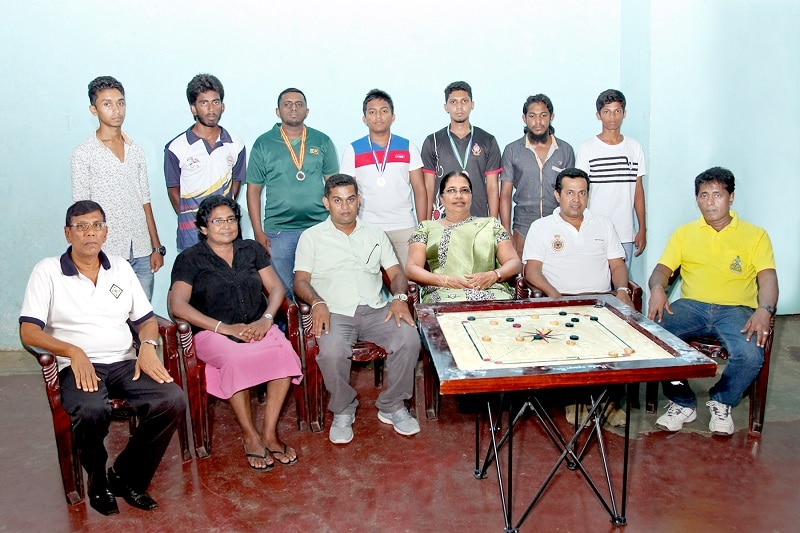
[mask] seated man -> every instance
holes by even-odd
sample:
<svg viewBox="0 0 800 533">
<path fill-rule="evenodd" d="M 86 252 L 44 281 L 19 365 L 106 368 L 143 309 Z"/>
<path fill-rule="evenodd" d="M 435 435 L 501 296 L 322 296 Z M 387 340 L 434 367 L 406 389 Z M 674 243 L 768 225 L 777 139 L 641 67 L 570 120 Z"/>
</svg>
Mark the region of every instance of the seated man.
<svg viewBox="0 0 800 533">
<path fill-rule="evenodd" d="M 556 178 L 554 195 L 559 205 L 552 214 L 534 221 L 526 237 L 522 260 L 525 264 L 524 273 L 526 280 L 540 289 L 549 297 L 558 297 L 564 294 L 600 293 L 610 291 L 613 285 L 617 297 L 626 304 L 632 306 L 627 270 L 624 261 L 625 253 L 612 223 L 605 217 L 591 213 L 587 208 L 589 179 L 585 172 L 576 168 L 569 168 L 560 172 Z"/>
<path fill-rule="evenodd" d="M 564 294 L 576 294 L 609 292 L 613 284 L 615 296 L 633 308 L 628 281 L 628 272 L 624 261 L 625 253 L 612 222 L 604 216 L 591 213 L 587 206 L 589 191 L 589 177 L 584 171 L 576 168 L 567 168 L 559 173 L 556 178 L 554 195 L 559 206 L 548 216 L 534 221 L 527 234 L 523 252 L 524 274 L 527 281 L 541 290 L 549 297 L 558 297 Z M 607 416 L 610 425 L 620 427 L 625 425 L 625 413 L 619 409 L 613 409 Z M 567 421 L 574 422 L 574 405 L 568 405 L 566 411 Z M 621 391 L 615 388 L 613 395 L 617 401 L 621 398 Z M 586 414 L 584 406 L 579 409 L 581 418 Z"/>
<path fill-rule="evenodd" d="M 778 284 L 771 242 L 765 230 L 739 219 L 736 213 L 730 209 L 734 199 L 734 175 L 727 169 L 714 167 L 698 175 L 695 180 L 696 201 L 702 215 L 698 220 L 679 227 L 671 236 L 662 255 L 649 280 L 651 293 L 648 316 L 673 334 L 684 339 L 700 335 L 712 336 L 719 339 L 729 355 L 728 363 L 720 379 L 710 390 L 710 399 L 707 403 L 711 413 L 709 429 L 717 435 L 732 435 L 734 428 L 731 411 L 758 374 L 763 363 L 765 343 L 770 332 L 770 323 L 778 298 Z M 669 431 L 679 431 L 685 423 L 696 420 L 696 396 L 686 381 L 663 382 L 664 393 L 670 401 L 666 413 L 657 419 L 656 426 Z M 670 305 L 665 291 L 669 278 L 679 266 L 683 280 L 680 299 Z"/>
<path fill-rule="evenodd" d="M 299 239 L 295 261 L 294 293 L 312 307 L 313 331 L 319 346 L 317 361 L 330 397 L 328 409 L 334 413 L 329 439 L 335 444 L 345 444 L 353 439 L 352 426 L 358 404 L 355 391 L 349 383 L 352 348 L 357 339 L 373 342 L 385 348 L 388 354 L 386 365 L 388 376 L 386 389 L 381 392 L 376 403 L 379 421 L 392 425 L 399 434 L 409 436 L 420 432 L 419 424 L 409 413 L 403 402 L 412 395 L 415 369 L 420 347 L 420 339 L 406 302 L 408 283 L 386 234 L 378 228 L 362 222 L 357 216 L 360 197 L 355 179 L 345 174 L 335 174 L 326 181 L 323 203 L 330 214 L 328 219 L 306 230 Z M 381 268 L 385 270 L 391 281 L 391 292 L 395 295 L 389 305 L 384 301 Z"/>
<path fill-rule="evenodd" d="M 148 299 L 132 268 L 124 258 L 106 255 L 101 250 L 108 232 L 104 212 L 98 203 L 88 200 L 75 202 L 67 211 L 64 232 L 70 246 L 63 256 L 44 259 L 35 266 L 28 283 L 19 320 L 21 340 L 26 344 L 48 350 L 57 356 L 63 406 L 70 415 L 82 465 L 88 473 L 89 504 L 104 516 L 118 513 L 115 496 L 121 496 L 131 505 L 144 510 L 156 509 L 157 504 L 146 491 L 181 417 L 185 415 L 185 403 L 182 390 L 173 382 L 156 353 L 158 326 Z M 103 442 L 109 428 L 111 417 L 110 397 L 124 399 L 133 407 L 140 418 L 139 426 L 106 475 L 107 452 Z M 141 345 L 137 358 L 129 322 L 136 326 Z"/>
</svg>

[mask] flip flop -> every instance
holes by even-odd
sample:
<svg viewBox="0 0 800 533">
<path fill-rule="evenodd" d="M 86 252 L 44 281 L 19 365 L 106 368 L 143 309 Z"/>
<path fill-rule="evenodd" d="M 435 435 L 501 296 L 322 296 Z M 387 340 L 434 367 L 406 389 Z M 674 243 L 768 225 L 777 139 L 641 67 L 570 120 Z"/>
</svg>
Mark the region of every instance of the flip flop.
<svg viewBox="0 0 800 533">
<path fill-rule="evenodd" d="M 284 458 L 288 459 L 286 454 L 287 446 L 284 442 L 283 451 L 279 450 L 275 451 L 266 449 L 269 453 L 273 454 L 273 459 L 282 465 L 287 466 L 294 465 L 299 461 L 297 456 L 292 460 L 281 461 L 275 454 L 277 453 L 282 454 Z"/>
<path fill-rule="evenodd" d="M 245 445 L 243 444 L 245 455 L 248 460 L 247 462 L 251 469 L 261 472 L 265 472 L 270 471 L 274 468 L 274 462 L 263 467 L 257 467 L 250 463 L 249 458 L 266 459 L 268 456 L 266 447 L 264 450 L 264 455 L 260 455 L 248 453 Z"/>
</svg>

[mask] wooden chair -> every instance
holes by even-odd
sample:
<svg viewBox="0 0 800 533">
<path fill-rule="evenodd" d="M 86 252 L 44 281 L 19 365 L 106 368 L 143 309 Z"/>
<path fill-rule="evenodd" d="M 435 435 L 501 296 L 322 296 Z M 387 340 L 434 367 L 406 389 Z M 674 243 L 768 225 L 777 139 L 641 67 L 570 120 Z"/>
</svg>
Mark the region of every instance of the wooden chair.
<svg viewBox="0 0 800 533">
<path fill-rule="evenodd" d="M 56 355 L 37 347 L 23 344 L 24 348 L 36 358 L 41 366 L 47 396 L 51 411 L 59 463 L 66 499 L 69 506 L 82 502 L 85 494 L 82 468 L 79 457 L 79 450 L 74 441 L 71 418 L 62 405 Z M 176 329 L 173 323 L 157 315 L 159 334 L 162 342 L 164 365 L 177 384 L 181 383 L 177 360 L 178 355 Z M 134 409 L 125 401 L 118 399 L 111 399 L 113 419 L 128 420 L 131 435 L 136 430 L 137 418 Z M 179 438 L 184 462 L 190 460 L 186 420 L 184 417 L 178 427 Z"/>
<path fill-rule="evenodd" d="M 758 375 L 746 392 L 749 398 L 749 430 L 751 434 L 761 435 L 763 427 L 766 405 L 766 400 L 769 377 L 770 358 L 774 335 L 775 315 L 770 320 L 770 334 L 767 339 L 764 349 L 764 361 Z M 728 354 L 718 339 L 713 337 L 701 336 L 684 340 L 692 347 L 711 358 L 728 360 Z M 648 413 L 655 413 L 657 409 L 659 382 L 648 382 L 646 390 L 646 409 Z M 680 267 L 673 272 L 668 282 L 667 294 L 673 289 L 680 274 Z"/>
<path fill-rule="evenodd" d="M 208 395 L 206 390 L 205 363 L 197 357 L 193 341 L 192 329 L 189 323 L 181 319 L 175 319 L 182 352 L 180 360 L 186 380 L 185 389 L 188 400 L 190 417 L 195 450 L 195 455 L 199 458 L 204 458 L 209 456 L 211 452 L 211 428 L 209 420 Z M 282 304 L 276 319 L 284 318 L 287 323 L 287 337 L 296 353 L 301 354 L 299 323 L 296 304 L 285 298 Z M 308 414 L 304 386 L 305 381 L 293 386 L 299 428 L 302 432 L 308 428 Z"/>
<path fill-rule="evenodd" d="M 322 374 L 316 362 L 316 358 L 319 352 L 319 347 L 312 331 L 312 325 L 311 306 L 298 298 L 298 303 L 303 331 L 303 346 L 305 350 L 305 373 L 307 397 L 309 412 L 310 426 L 313 432 L 323 431 L 325 412 L 324 399 L 326 391 Z M 384 363 L 388 353 L 384 348 L 374 343 L 365 341 L 359 341 L 354 344 L 351 360 L 355 362 L 365 363 L 372 362 L 374 369 L 374 383 L 376 388 L 382 388 Z M 416 417 L 416 383 L 414 385 L 409 403 L 409 410 L 412 416 Z M 413 303 L 410 295 L 408 305 L 413 317 Z M 383 270 L 384 283 L 388 288 L 389 280 Z"/>
</svg>

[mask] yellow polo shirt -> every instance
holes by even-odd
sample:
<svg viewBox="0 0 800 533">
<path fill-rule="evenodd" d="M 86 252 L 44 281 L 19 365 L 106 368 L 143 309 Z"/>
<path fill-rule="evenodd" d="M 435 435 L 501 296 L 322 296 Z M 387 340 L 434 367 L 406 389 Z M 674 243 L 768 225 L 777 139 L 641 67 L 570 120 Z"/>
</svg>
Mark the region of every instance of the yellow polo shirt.
<svg viewBox="0 0 800 533">
<path fill-rule="evenodd" d="M 679 227 L 672 235 L 659 262 L 674 271 L 680 266 L 682 280 L 682 297 L 708 303 L 723 305 L 741 305 L 753 308 L 758 308 L 758 288 L 756 278 L 759 271 L 776 268 L 770 238 L 764 229 L 739 219 L 735 211 L 730 211 L 733 221 L 719 232 L 706 223 L 702 216 L 694 222 Z"/>
</svg>

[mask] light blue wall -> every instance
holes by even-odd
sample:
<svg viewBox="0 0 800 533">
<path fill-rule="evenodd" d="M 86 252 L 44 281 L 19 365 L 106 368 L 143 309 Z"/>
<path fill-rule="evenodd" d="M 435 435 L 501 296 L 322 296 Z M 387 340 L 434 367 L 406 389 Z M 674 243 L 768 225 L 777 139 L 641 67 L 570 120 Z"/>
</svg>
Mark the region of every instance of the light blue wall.
<svg viewBox="0 0 800 533">
<path fill-rule="evenodd" d="M 651 150 L 649 166 L 650 253 L 633 266 L 644 274 L 652 266 L 672 227 L 695 215 L 674 182 L 689 179 L 701 169 L 717 162 L 731 166 L 742 180 L 759 169 L 760 186 L 748 202 L 744 183 L 735 203 L 744 216 L 768 228 L 779 251 L 783 311 L 798 312 L 797 272 L 797 213 L 762 209 L 769 193 L 763 181 L 797 192 L 798 105 L 788 98 L 790 87 L 797 84 L 797 37 L 788 31 L 797 25 L 797 9 L 784 2 L 762 2 L 758 11 L 746 2 L 713 2 L 700 9 L 691 2 L 652 3 L 629 0 L 534 2 L 497 1 L 480 11 L 474 4 L 408 0 L 388 10 L 367 1 L 286 3 L 189 1 L 112 3 L 87 0 L 78 2 L 21 1 L 4 11 L 4 31 L 0 39 L 0 95 L 7 124 L 0 153 L 7 222 L 0 236 L 0 348 L 17 348 L 17 319 L 30 269 L 42 257 L 61 254 L 65 248 L 61 227 L 70 198 L 69 154 L 97 125 L 87 108 L 86 83 L 99 74 L 112 74 L 125 84 L 128 104 L 125 128 L 145 150 L 149 167 L 152 202 L 161 238 L 170 250 L 165 268 L 157 274 L 154 307 L 163 314 L 174 252 L 175 218 L 163 187 L 162 152 L 165 143 L 192 123 L 184 93 L 187 81 L 199 71 L 213 72 L 226 86 L 224 126 L 242 136 L 248 146 L 274 123 L 275 96 L 286 86 L 298 86 L 307 93 L 311 113 L 307 124 L 329 133 L 339 149 L 366 131 L 360 119 L 362 95 L 375 86 L 389 91 L 395 99 L 397 118 L 394 131 L 420 144 L 427 133 L 446 125 L 442 89 L 451 81 L 464 78 L 473 85 L 476 105 L 472 122 L 495 134 L 501 147 L 521 135 L 521 105 L 527 95 L 542 91 L 554 99 L 557 134 L 575 146 L 600 130 L 594 115 L 594 99 L 602 89 L 621 86 L 631 101 L 625 130 Z M 749 48 L 730 27 L 747 23 L 757 19 L 755 41 L 772 40 L 768 54 Z M 686 71 L 699 80 L 697 92 L 686 95 Z M 730 46 L 747 59 L 741 64 L 728 59 Z M 768 93 L 760 106 L 741 96 Z M 770 177 L 785 167 L 782 180 Z M 781 97 L 794 108 L 778 106 Z"/>
</svg>

